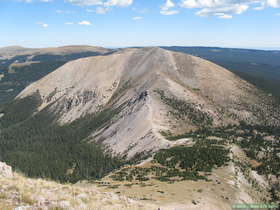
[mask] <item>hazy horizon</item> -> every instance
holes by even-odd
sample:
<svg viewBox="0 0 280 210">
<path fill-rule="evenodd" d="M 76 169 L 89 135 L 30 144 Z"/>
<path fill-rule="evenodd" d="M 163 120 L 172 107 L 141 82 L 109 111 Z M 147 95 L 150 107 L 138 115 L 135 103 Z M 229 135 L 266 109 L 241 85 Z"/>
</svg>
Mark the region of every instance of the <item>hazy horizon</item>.
<svg viewBox="0 0 280 210">
<path fill-rule="evenodd" d="M 246 50 L 247 49 L 252 50 L 256 50 L 279 51 L 280 49 L 280 47 L 252 47 L 228 46 L 215 46 L 197 45 L 155 45 L 137 46 L 106 46 L 87 44 L 77 44 L 73 43 L 75 44 L 61 45 L 51 46 L 41 46 L 37 47 L 18 45 L 8 45 L 0 46 L 0 48 L 14 47 L 31 48 L 29 49 L 35 48 L 33 49 L 47 48 L 51 48 L 69 46 L 91 46 L 107 48 L 113 49 L 120 48 L 124 48 L 143 47 L 196 47 L 215 48 L 227 48 L 238 49 L 242 49 Z"/>
</svg>

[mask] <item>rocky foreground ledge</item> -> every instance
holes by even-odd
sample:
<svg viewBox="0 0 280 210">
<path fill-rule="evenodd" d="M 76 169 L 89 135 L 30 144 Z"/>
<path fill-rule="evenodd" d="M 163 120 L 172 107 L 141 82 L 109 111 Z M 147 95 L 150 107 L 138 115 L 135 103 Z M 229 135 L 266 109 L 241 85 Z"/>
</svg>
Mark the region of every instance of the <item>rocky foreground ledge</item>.
<svg viewBox="0 0 280 210">
<path fill-rule="evenodd" d="M 159 209 L 155 206 L 141 203 L 140 201 L 133 200 L 124 196 L 117 195 L 113 193 L 107 193 L 101 192 L 92 186 L 88 187 L 81 187 L 70 184 L 61 184 L 51 181 L 40 179 L 34 179 L 28 178 L 18 173 L 12 171 L 12 168 L 4 163 L 0 161 L 0 209 L 3 210 L 54 210 L 92 210 L 141 210 L 148 210 Z"/>
</svg>

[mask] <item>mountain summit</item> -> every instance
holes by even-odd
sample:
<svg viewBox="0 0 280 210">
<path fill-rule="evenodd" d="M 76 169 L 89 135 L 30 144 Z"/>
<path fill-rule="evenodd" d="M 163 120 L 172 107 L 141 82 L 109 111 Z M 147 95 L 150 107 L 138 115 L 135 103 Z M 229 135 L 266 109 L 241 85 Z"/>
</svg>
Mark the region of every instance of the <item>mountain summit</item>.
<svg viewBox="0 0 280 210">
<path fill-rule="evenodd" d="M 41 97 L 37 112 L 47 109 L 51 113 L 55 113 L 57 122 L 62 125 L 72 122 L 82 117 L 100 112 L 106 109 L 118 110 L 113 119 L 90 134 L 90 141 L 102 142 L 110 147 L 114 153 L 119 154 L 127 153 L 128 157 L 132 157 L 138 153 L 156 150 L 167 147 L 171 144 L 159 133 L 166 131 L 178 134 L 197 130 L 202 127 L 216 127 L 231 124 L 237 124 L 241 121 L 254 124 L 279 125 L 280 118 L 279 110 L 275 105 L 272 98 L 224 68 L 203 59 L 189 55 L 173 52 L 156 47 L 137 49 L 125 49 L 110 55 L 84 58 L 69 62 L 26 88 L 16 98 L 21 99 L 36 93 Z"/>
</svg>

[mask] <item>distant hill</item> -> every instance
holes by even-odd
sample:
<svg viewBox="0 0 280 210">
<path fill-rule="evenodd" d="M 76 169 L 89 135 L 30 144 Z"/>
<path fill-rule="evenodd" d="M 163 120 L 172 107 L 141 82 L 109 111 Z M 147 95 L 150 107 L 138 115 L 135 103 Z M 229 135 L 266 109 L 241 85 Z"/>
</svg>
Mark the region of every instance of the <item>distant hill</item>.
<svg viewBox="0 0 280 210">
<path fill-rule="evenodd" d="M 173 46 L 169 47 L 162 47 L 162 48 L 170 50 L 189 54 L 203 58 L 222 66 L 235 73 L 244 79 L 262 89 L 272 93 L 276 96 L 280 97 L 280 51 L 274 50 L 258 50 L 246 49 L 228 48 L 206 47 L 184 47 Z"/>
<path fill-rule="evenodd" d="M 11 100 L 22 90 L 31 83 L 39 79 L 58 68 L 67 62 L 75 59 L 92 56 L 103 55 L 113 52 L 113 50 L 103 48 L 99 47 L 87 46 L 68 46 L 53 48 L 45 48 L 37 49 L 25 48 L 17 46 L 8 47 L 0 48 L 0 105 Z"/>
</svg>

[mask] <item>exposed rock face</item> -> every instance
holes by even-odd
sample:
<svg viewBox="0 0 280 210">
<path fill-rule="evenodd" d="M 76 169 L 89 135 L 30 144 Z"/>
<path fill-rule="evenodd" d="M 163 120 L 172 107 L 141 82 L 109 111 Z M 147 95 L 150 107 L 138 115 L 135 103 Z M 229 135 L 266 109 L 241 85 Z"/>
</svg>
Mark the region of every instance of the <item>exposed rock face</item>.
<svg viewBox="0 0 280 210">
<path fill-rule="evenodd" d="M 47 108 L 58 116 L 59 123 L 64 124 L 91 113 L 95 113 L 107 108 L 114 109 L 121 106 L 121 111 L 111 121 L 109 125 L 91 134 L 93 140 L 107 144 L 116 153 L 127 153 L 129 158 L 137 153 L 145 151 L 152 151 L 169 146 L 170 142 L 164 139 L 158 131 L 169 130 L 175 133 L 185 132 L 196 129 L 202 126 L 217 126 L 237 123 L 242 120 L 252 123 L 257 123 L 279 125 L 280 117 L 279 108 L 274 105 L 271 98 L 229 71 L 212 63 L 197 57 L 173 52 L 157 48 L 146 48 L 142 49 L 126 49 L 111 55 L 80 59 L 70 62 L 38 81 L 29 86 L 19 94 L 17 98 L 23 98 L 36 92 L 40 94 L 43 101 L 37 111 Z"/>
<path fill-rule="evenodd" d="M 6 163 L 0 162 L 0 176 L 3 177 L 9 178 L 13 177 L 13 174 L 11 166 L 8 166 Z"/>
</svg>

